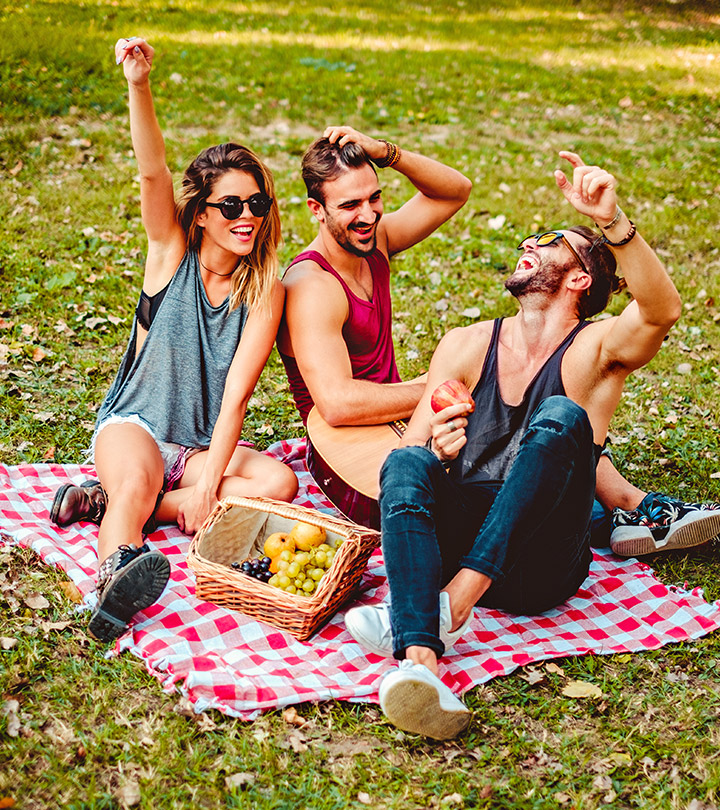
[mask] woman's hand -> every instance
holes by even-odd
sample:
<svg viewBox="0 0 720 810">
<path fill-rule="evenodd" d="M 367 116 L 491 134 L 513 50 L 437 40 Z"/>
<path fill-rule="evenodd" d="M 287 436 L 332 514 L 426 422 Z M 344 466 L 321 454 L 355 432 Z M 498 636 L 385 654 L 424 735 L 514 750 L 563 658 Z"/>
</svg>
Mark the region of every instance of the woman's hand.
<svg viewBox="0 0 720 810">
<path fill-rule="evenodd" d="M 132 37 L 118 40 L 115 46 L 116 65 L 123 64 L 124 73 L 128 83 L 138 85 L 146 82 L 149 74 L 154 56 L 154 49 L 143 39 L 136 37 Z"/>
<path fill-rule="evenodd" d="M 470 406 L 465 403 L 451 405 L 432 415 L 430 419 L 430 425 L 432 437 L 431 444 L 432 450 L 442 462 L 447 462 L 455 459 L 462 447 L 466 444 L 467 438 L 464 429 L 468 423 L 465 417 L 470 411 Z"/>
<path fill-rule="evenodd" d="M 194 535 L 200 528 L 207 517 L 214 509 L 218 502 L 216 495 L 204 489 L 200 490 L 194 487 L 188 498 L 179 505 L 177 519 L 178 526 L 185 534 Z"/>
</svg>

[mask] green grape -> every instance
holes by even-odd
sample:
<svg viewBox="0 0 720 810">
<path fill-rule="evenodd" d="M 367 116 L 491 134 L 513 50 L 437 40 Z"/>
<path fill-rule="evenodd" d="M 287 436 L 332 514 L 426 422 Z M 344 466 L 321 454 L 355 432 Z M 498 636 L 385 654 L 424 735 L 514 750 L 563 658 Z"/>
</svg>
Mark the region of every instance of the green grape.
<svg viewBox="0 0 720 810">
<path fill-rule="evenodd" d="M 325 551 L 317 551 L 314 557 L 314 561 L 318 567 L 325 567 L 327 560 L 327 555 Z"/>
<path fill-rule="evenodd" d="M 317 582 L 321 579 L 325 572 L 323 569 L 318 567 L 310 570 L 309 575 L 311 579 Z"/>
<path fill-rule="evenodd" d="M 287 575 L 292 579 L 296 578 L 300 572 L 300 566 L 297 561 L 292 561 L 288 566 L 287 571 Z"/>
<path fill-rule="evenodd" d="M 326 552 L 330 551 L 332 547 L 328 544 L 327 543 L 323 543 L 317 547 L 316 551 Z"/>
<path fill-rule="evenodd" d="M 288 567 L 291 563 L 286 560 L 280 559 L 277 564 L 278 573 L 279 572 L 287 572 Z"/>
<path fill-rule="evenodd" d="M 297 589 L 295 585 L 294 584 L 290 584 L 284 588 L 285 592 L 291 594 L 295 594 L 297 593 Z"/>
<path fill-rule="evenodd" d="M 335 555 L 335 551 L 336 550 L 332 549 L 327 553 L 326 557 L 327 556 L 326 566 L 328 569 L 331 565 Z"/>
<path fill-rule="evenodd" d="M 307 565 L 310 561 L 310 555 L 306 552 L 300 552 L 296 553 L 294 557 L 294 562 L 298 563 L 299 566 L 303 567 Z"/>
<path fill-rule="evenodd" d="M 279 556 L 281 561 L 291 562 L 293 558 L 293 552 L 288 549 L 286 549 L 281 552 Z"/>
<path fill-rule="evenodd" d="M 304 575 L 300 578 L 295 579 L 294 583 L 297 588 L 300 589 L 303 587 L 304 583 L 306 580 Z"/>
<path fill-rule="evenodd" d="M 279 588 L 286 589 L 291 583 L 291 578 L 284 573 L 282 574 L 277 574 L 278 578 L 277 582 Z"/>
<path fill-rule="evenodd" d="M 279 587 L 278 582 L 279 577 L 277 573 L 276 573 L 268 580 L 268 584 L 274 587 Z"/>
<path fill-rule="evenodd" d="M 311 579 L 307 579 L 302 583 L 302 588 L 305 592 L 309 594 L 313 592 L 316 587 L 316 582 Z"/>
</svg>

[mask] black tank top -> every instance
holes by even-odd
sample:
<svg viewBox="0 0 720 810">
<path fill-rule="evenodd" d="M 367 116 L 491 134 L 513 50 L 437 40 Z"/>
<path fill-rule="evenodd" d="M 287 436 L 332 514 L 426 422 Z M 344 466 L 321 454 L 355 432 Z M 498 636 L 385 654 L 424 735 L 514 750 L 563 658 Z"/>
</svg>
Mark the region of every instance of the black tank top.
<svg viewBox="0 0 720 810">
<path fill-rule="evenodd" d="M 577 335 L 589 322 L 583 320 L 569 333 L 548 359 L 527 387 L 521 403 L 516 406 L 507 405 L 501 397 L 497 373 L 497 351 L 502 318 L 497 318 L 494 323 L 493 331 L 480 379 L 472 394 L 475 404 L 475 410 L 468 418 L 466 430 L 467 442 L 449 468 L 450 476 L 458 482 L 467 483 L 504 481 L 518 451 L 520 441 L 537 406 L 546 398 L 555 395 L 565 395 L 561 374 L 561 365 L 564 354 Z"/>
</svg>

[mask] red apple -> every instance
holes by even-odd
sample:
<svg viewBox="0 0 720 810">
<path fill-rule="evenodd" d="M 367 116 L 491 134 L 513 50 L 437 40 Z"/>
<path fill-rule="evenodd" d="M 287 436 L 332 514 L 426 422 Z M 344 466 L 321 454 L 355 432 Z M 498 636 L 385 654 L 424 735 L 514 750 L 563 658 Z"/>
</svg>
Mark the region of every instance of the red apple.
<svg viewBox="0 0 720 810">
<path fill-rule="evenodd" d="M 469 412 L 474 411 L 475 405 L 469 390 L 461 380 L 453 379 L 444 382 L 437 387 L 433 393 L 431 399 L 431 408 L 436 413 L 452 405 L 463 403 L 467 403 L 470 407 Z"/>
</svg>

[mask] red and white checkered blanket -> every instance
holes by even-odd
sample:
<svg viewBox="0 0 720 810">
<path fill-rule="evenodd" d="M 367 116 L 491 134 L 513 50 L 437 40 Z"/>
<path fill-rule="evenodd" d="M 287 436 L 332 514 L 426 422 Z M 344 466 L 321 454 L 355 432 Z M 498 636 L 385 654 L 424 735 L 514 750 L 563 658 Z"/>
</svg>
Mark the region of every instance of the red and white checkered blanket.
<svg viewBox="0 0 720 810">
<path fill-rule="evenodd" d="M 269 625 L 195 598 L 194 578 L 185 561 L 190 540 L 174 527 L 154 532 L 149 542 L 168 556 L 172 567 L 171 582 L 158 602 L 139 615 L 130 632 L 116 643 L 116 652 L 129 651 L 141 658 L 167 691 L 180 690 L 199 711 L 210 708 L 251 720 L 260 710 L 307 701 L 329 700 L 376 701 L 380 678 L 395 663 L 365 652 L 346 633 L 341 612 L 307 642 L 301 642 Z M 698 589 L 688 592 L 661 584 L 645 564 L 617 559 L 609 551 L 596 551 L 590 575 L 577 595 L 559 607 L 540 616 L 526 617 L 476 608 L 474 622 L 450 655 L 439 662 L 443 680 L 458 693 L 535 661 L 571 655 L 619 653 L 658 648 L 667 643 L 697 638 L 720 626 L 720 606 L 706 603 Z M 48 520 L 53 491 L 67 481 L 79 483 L 94 473 L 90 467 L 50 465 L 0 466 L 0 529 L 15 542 L 33 548 L 47 564 L 60 565 L 85 596 L 92 593 L 97 562 L 95 547 L 97 527 L 84 522 L 61 530 Z M 304 440 L 293 440 L 275 444 L 268 452 L 289 464 L 299 474 L 301 486 L 297 502 L 323 511 L 333 510 L 304 467 Z M 366 575 L 364 601 L 379 602 L 388 592 L 380 550 L 372 555 Z"/>
</svg>

